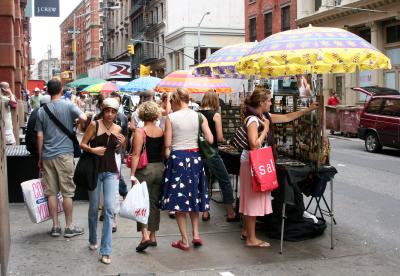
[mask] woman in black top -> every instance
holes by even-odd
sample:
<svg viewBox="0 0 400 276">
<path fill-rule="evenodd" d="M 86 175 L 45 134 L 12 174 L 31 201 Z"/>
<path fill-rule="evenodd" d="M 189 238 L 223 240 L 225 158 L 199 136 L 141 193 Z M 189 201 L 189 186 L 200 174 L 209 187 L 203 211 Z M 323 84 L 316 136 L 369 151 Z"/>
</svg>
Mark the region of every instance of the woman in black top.
<svg viewBox="0 0 400 276">
<path fill-rule="evenodd" d="M 220 188 L 222 192 L 223 202 L 225 205 L 227 212 L 227 221 L 232 222 L 236 220 L 236 215 L 232 205 L 234 201 L 232 188 L 228 173 L 222 160 L 218 153 L 214 157 L 204 160 L 207 168 L 210 170 L 212 175 L 218 180 Z M 218 150 L 218 142 L 223 142 L 224 140 L 222 129 L 222 125 L 221 116 L 218 112 L 219 110 L 219 98 L 216 92 L 210 91 L 204 95 L 202 100 L 200 112 L 206 117 L 209 126 L 214 138 L 214 141 L 212 146 Z M 202 216 L 202 221 L 207 221 L 211 218 L 209 212 L 204 212 Z"/>
<path fill-rule="evenodd" d="M 100 114 L 100 119 L 96 121 L 92 121 L 85 133 L 81 143 L 81 148 L 85 151 L 99 156 L 99 164 L 97 186 L 93 191 L 89 191 L 89 210 L 88 214 L 89 226 L 89 250 L 97 250 L 97 224 L 98 210 L 100 198 L 100 192 L 103 191 L 104 201 L 104 220 L 101 239 L 100 253 L 102 256 L 100 261 L 105 264 L 110 264 L 111 260 L 110 256 L 112 251 L 112 226 L 114 214 L 115 200 L 118 189 L 118 170 L 115 158 L 115 153 L 125 141 L 125 137 L 121 133 L 121 127 L 114 123 L 117 113 L 120 104 L 114 98 L 106 98 L 102 104 L 102 110 Z"/>
<path fill-rule="evenodd" d="M 150 246 L 157 246 L 156 233 L 159 229 L 160 217 L 160 212 L 158 206 L 160 196 L 162 191 L 164 166 L 162 157 L 164 140 L 164 135 L 163 131 L 160 127 L 156 126 L 156 121 L 161 117 L 161 111 L 155 102 L 148 101 L 142 104 L 138 107 L 138 118 L 144 122 L 144 127 L 135 129 L 134 138 L 132 143 L 133 147 L 132 156 L 131 179 L 133 186 L 139 181 L 146 181 L 148 189 L 150 202 L 150 211 L 147 225 L 137 223 L 137 230 L 142 232 L 142 239 L 140 243 L 136 248 L 136 252 L 141 252 Z M 148 165 L 138 171 L 137 166 L 142 150 L 146 150 L 148 161 Z"/>
</svg>

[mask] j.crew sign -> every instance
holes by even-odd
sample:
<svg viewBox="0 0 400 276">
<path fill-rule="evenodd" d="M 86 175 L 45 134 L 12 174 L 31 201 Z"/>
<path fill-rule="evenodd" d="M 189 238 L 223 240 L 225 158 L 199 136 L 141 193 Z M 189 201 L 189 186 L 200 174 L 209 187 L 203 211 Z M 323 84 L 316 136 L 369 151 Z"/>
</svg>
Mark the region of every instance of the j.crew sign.
<svg viewBox="0 0 400 276">
<path fill-rule="evenodd" d="M 35 0 L 34 8 L 34 12 L 35 16 L 48 17 L 59 17 L 60 12 L 59 11 L 59 0 Z"/>
</svg>

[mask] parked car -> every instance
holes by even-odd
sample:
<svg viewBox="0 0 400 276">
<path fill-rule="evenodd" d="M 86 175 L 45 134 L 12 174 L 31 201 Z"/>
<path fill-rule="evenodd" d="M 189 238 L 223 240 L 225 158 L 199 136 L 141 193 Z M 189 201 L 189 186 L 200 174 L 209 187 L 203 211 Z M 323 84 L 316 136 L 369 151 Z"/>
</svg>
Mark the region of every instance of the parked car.
<svg viewBox="0 0 400 276">
<path fill-rule="evenodd" d="M 360 121 L 358 131 L 359 138 L 363 139 L 365 142 L 365 147 L 368 152 L 379 152 L 383 146 L 400 149 L 400 95 L 399 91 L 393 89 L 374 86 L 369 87 L 362 87 L 352 88 L 353 90 L 367 94 L 369 97 L 360 116 Z"/>
</svg>

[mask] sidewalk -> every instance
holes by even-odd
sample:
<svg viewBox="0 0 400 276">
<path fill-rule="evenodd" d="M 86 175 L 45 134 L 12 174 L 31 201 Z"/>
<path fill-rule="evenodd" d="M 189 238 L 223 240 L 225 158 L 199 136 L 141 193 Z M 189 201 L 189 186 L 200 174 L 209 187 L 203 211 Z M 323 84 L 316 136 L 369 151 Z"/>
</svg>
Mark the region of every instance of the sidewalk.
<svg viewBox="0 0 400 276">
<path fill-rule="evenodd" d="M 261 232 L 259 236 L 271 242 L 272 248 L 246 248 L 240 238 L 240 223 L 229 223 L 225 221 L 223 205 L 211 202 L 211 221 L 200 223 L 200 231 L 205 244 L 199 249 L 191 247 L 190 252 L 184 252 L 171 247 L 170 243 L 180 238 L 175 220 L 170 219 L 166 213 L 162 213 L 160 230 L 158 234 L 158 248 L 148 248 L 145 253 L 136 253 L 135 248 L 140 241 L 140 233 L 136 232 L 136 222 L 120 218 L 117 232 L 113 234 L 113 245 L 112 264 L 108 266 L 100 263 L 98 253 L 88 251 L 87 201 L 75 202 L 74 219 L 77 225 L 85 227 L 85 234 L 71 239 L 49 237 L 47 233 L 52 225 L 50 221 L 37 225 L 30 222 L 27 212 L 23 204 L 10 204 L 10 213 L 12 240 L 8 275 L 171 275 L 217 275 L 221 272 L 229 271 L 235 275 L 374 275 L 396 275 L 400 268 L 398 261 L 377 254 L 374 249 L 359 243 L 359 237 L 341 226 L 339 217 L 338 224 L 335 228 L 335 249 L 331 251 L 329 226 L 324 235 L 318 238 L 297 243 L 285 242 L 283 255 L 279 255 L 279 241 L 267 239 Z M 65 220 L 61 218 L 62 226 Z M 98 227 L 99 234 L 102 227 Z M 219 196 L 216 192 L 215 199 Z"/>
</svg>

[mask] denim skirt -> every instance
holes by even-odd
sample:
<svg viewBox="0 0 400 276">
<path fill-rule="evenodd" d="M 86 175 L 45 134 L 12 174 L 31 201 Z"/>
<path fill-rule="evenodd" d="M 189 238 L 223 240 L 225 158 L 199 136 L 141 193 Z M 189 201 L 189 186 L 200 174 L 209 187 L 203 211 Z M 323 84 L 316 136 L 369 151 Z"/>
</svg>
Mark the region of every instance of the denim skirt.
<svg viewBox="0 0 400 276">
<path fill-rule="evenodd" d="M 171 152 L 170 156 L 167 161 L 163 177 L 163 190 L 160 204 L 162 210 L 165 210 L 181 212 L 203 212 L 209 210 L 209 201 L 207 191 L 207 182 L 203 162 L 199 152 L 193 152 L 182 150 L 176 150 Z"/>
</svg>

